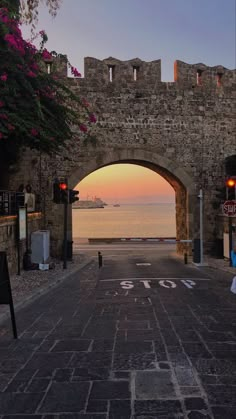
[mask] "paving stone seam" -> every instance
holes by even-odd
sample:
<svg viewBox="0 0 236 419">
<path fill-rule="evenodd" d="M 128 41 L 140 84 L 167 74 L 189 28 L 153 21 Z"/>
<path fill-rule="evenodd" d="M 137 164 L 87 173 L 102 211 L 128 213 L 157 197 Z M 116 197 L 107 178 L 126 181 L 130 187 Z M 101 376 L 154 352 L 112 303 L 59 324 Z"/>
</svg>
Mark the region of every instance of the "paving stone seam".
<svg viewBox="0 0 236 419">
<path fill-rule="evenodd" d="M 43 404 L 44 401 L 47 396 L 50 389 L 53 383 L 53 380 L 50 380 L 49 385 L 47 391 L 43 396 L 34 412 L 34 414 L 42 414 L 39 410 Z M 46 414 L 45 412 L 44 414 Z"/>
<path fill-rule="evenodd" d="M 39 289 L 27 297 L 22 301 L 19 302 L 14 305 L 14 309 L 15 313 L 16 313 L 22 309 L 25 308 L 40 297 L 43 296 L 53 289 L 57 287 L 60 284 L 67 280 L 74 279 L 70 277 L 75 275 L 78 271 L 79 272 L 92 262 L 91 258 L 90 260 L 87 260 L 82 264 L 78 266 L 73 270 L 61 276 L 56 278 L 53 282 L 49 283 L 43 287 Z M 0 315 L 0 325 L 10 318 L 10 313 L 7 312 Z"/>
<path fill-rule="evenodd" d="M 212 354 L 213 358 L 215 358 L 211 351 L 211 349 L 208 345 L 207 342 L 205 342 L 201 335 L 199 331 L 194 328 L 195 331 L 199 338 L 199 339 L 202 343 L 207 349 L 209 352 L 210 353 Z M 195 316 L 194 316 L 195 318 L 197 317 Z"/>
<path fill-rule="evenodd" d="M 83 411 L 85 414 L 87 411 L 88 405 L 91 392 L 93 384 L 93 381 L 89 381 L 89 387 L 85 403 Z"/>
<path fill-rule="evenodd" d="M 85 332 L 87 328 L 87 327 L 91 321 L 92 317 L 92 315 L 90 315 L 89 319 L 86 321 L 88 322 L 86 322 L 81 334 L 81 337 L 83 337 Z"/>
<path fill-rule="evenodd" d="M 43 317 L 45 313 L 41 313 L 43 314 L 41 315 L 27 328 L 19 335 L 19 337 L 23 337 L 21 336 L 25 333 L 27 333 L 27 331 L 33 327 L 37 321 L 41 319 L 42 315 Z M 60 317 L 57 322 L 56 324 L 55 322 L 53 329 L 50 329 L 46 335 L 44 339 L 44 340 L 47 339 L 48 335 L 50 335 L 55 328 L 60 322 L 62 319 L 62 317 Z"/>
<path fill-rule="evenodd" d="M 16 370 L 16 373 L 8 383 L 4 390 L 5 391 L 8 386 L 14 381 L 14 379 L 20 371 L 24 369 L 27 364 L 31 359 L 34 356 L 35 352 L 36 351 L 32 351 L 32 353 L 30 357 L 26 360 L 24 364 L 22 364 L 20 368 Z M 33 374 L 36 375 L 36 374 L 37 373 Z"/>
<path fill-rule="evenodd" d="M 92 352 L 92 350 L 94 343 L 94 339 L 91 339 L 91 341 L 88 348 L 87 352 Z"/>
<path fill-rule="evenodd" d="M 199 388 L 201 392 L 201 396 L 204 400 L 206 404 L 208 409 L 208 413 L 212 419 L 214 419 L 214 416 L 206 393 L 201 383 L 201 381 L 199 378 L 197 371 L 192 363 L 191 359 L 185 351 L 184 347 L 181 340 L 177 333 L 177 337 L 179 341 L 181 347 L 191 365 L 194 372 L 194 378 L 195 378 Z M 184 408 L 184 414 L 186 414 L 186 409 L 183 396 L 180 397 L 181 406 L 183 402 Z M 169 320 L 174 330 L 176 330 L 175 329 L 172 321 L 170 317 Z M 167 314 L 169 313 L 166 310 Z M 195 396 L 190 396 L 193 397 Z"/>
<path fill-rule="evenodd" d="M 135 385 L 136 371 L 131 371 L 130 374 L 130 382 L 131 400 L 131 418 L 135 417 L 135 400 L 136 398 Z"/>
<path fill-rule="evenodd" d="M 32 351 L 32 353 L 30 357 L 28 358 L 24 365 L 22 365 L 21 369 L 23 370 L 27 364 L 28 362 L 29 364 L 29 362 L 33 357 L 35 355 L 35 351 Z M 55 328 L 57 324 L 56 324 L 52 330 L 52 332 Z M 59 320 L 57 323 L 58 323 L 61 321 Z M 20 370 L 16 371 L 19 372 L 19 371 Z M 39 318 L 41 317 L 40 315 Z M 43 340 L 44 341 L 46 338 Z"/>
<path fill-rule="evenodd" d="M 48 352 L 48 353 L 52 353 L 53 351 L 53 349 L 57 344 L 60 340 L 59 339 L 55 339 L 54 342 L 50 348 Z M 46 340 L 47 342 L 47 337 L 45 337 L 45 338 L 42 343 L 43 344 Z"/>
<path fill-rule="evenodd" d="M 180 387 L 171 361 L 164 337 L 160 327 L 160 333 L 164 343 L 168 361 L 169 363 L 175 392 L 176 392 L 177 399 L 180 401 L 181 407 L 184 415 L 187 419 L 187 415 L 185 406 L 184 402 L 183 397 L 181 394 Z M 168 313 L 165 308 L 161 301 L 160 300 L 160 304 L 161 304 L 163 309 L 166 313 L 166 314 L 169 319 Z M 155 311 L 154 314 L 156 320 L 158 324 L 158 318 Z M 173 323 L 172 326 L 173 328 Z"/>
<path fill-rule="evenodd" d="M 40 319 L 44 314 L 45 313 L 41 313 L 33 322 L 28 328 L 24 329 L 24 331 L 19 335 L 19 339 L 22 335 L 22 334 L 26 333 L 30 328 L 34 326 L 35 323 L 39 320 L 40 320 Z"/>
<path fill-rule="evenodd" d="M 113 340 L 113 347 L 111 361 L 111 371 L 114 371 L 114 366 L 115 352 L 115 348 L 117 341 L 118 327 L 117 327 L 118 325 L 116 320 L 116 329 L 115 334 Z"/>
</svg>

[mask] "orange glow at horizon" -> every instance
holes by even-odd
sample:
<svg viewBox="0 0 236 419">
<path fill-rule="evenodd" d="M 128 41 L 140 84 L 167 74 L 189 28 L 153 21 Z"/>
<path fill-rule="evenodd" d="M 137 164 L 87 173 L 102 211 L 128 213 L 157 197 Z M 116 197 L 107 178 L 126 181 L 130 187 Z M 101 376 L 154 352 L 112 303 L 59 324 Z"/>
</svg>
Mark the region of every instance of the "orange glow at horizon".
<svg viewBox="0 0 236 419">
<path fill-rule="evenodd" d="M 84 178 L 75 188 L 80 191 L 80 200 L 92 199 L 96 196 L 108 203 L 120 202 L 127 203 L 175 203 L 175 191 L 167 181 L 155 172 L 151 170 L 135 164 L 115 164 L 97 170 Z"/>
</svg>

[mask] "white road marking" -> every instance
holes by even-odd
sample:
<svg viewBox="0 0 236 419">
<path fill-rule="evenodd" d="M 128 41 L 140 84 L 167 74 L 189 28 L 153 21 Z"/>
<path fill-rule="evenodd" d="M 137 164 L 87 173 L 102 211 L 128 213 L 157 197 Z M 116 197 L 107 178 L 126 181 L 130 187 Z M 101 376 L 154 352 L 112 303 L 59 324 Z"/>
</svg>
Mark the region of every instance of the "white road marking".
<svg viewBox="0 0 236 419">
<path fill-rule="evenodd" d="M 187 288 L 192 289 L 194 285 L 195 287 L 196 283 L 196 282 L 192 280 L 187 279 L 185 280 L 181 280 L 181 281 Z"/>
<path fill-rule="evenodd" d="M 176 284 L 172 281 L 168 280 L 162 280 L 158 282 L 160 283 L 159 284 L 164 287 L 167 288 L 176 288 Z"/>
<path fill-rule="evenodd" d="M 123 289 L 131 289 L 135 286 L 132 284 L 132 281 L 122 281 L 120 284 Z"/>
<path fill-rule="evenodd" d="M 154 278 L 148 277 L 136 277 L 132 278 L 117 278 L 105 279 L 101 279 L 100 282 L 104 282 L 123 281 L 134 281 L 139 280 L 137 281 L 146 280 L 150 281 L 153 280 L 179 280 L 184 281 L 182 280 L 189 281 L 193 280 L 202 281 L 210 281 L 210 278 L 195 278 L 171 277 L 152 277 Z"/>
<path fill-rule="evenodd" d="M 150 278 L 146 279 L 138 278 L 133 279 L 129 278 L 130 279 L 122 280 L 122 281 L 118 279 L 105 280 L 105 282 L 110 281 L 110 282 L 119 281 L 120 283 L 121 288 L 125 290 L 130 290 L 134 288 L 135 286 L 133 282 L 138 281 L 143 284 L 144 288 L 149 289 L 153 288 L 152 287 L 152 281 L 153 279 L 157 280 L 159 285 L 162 287 L 169 289 L 173 289 L 177 287 L 177 285 L 182 284 L 189 289 L 193 289 L 196 285 L 197 284 L 195 280 L 208 280 L 210 279 L 203 278 L 185 279 L 179 278 L 175 278 L 175 280 L 178 279 L 178 281 L 173 281 L 173 277 L 171 281 L 169 278 L 162 278 L 164 279 L 156 278 Z M 109 291 L 105 294 L 109 296 Z M 127 292 L 125 295 L 129 294 Z"/>
<path fill-rule="evenodd" d="M 118 294 L 118 292 L 116 291 L 110 290 L 112 291 L 106 291 L 105 295 L 112 296 L 117 296 Z"/>
<path fill-rule="evenodd" d="M 151 263 L 136 263 L 137 266 L 151 266 Z"/>
<path fill-rule="evenodd" d="M 150 281 L 151 280 L 141 280 L 139 281 L 143 283 L 145 288 L 151 288 L 150 283 L 149 285 Z"/>
</svg>

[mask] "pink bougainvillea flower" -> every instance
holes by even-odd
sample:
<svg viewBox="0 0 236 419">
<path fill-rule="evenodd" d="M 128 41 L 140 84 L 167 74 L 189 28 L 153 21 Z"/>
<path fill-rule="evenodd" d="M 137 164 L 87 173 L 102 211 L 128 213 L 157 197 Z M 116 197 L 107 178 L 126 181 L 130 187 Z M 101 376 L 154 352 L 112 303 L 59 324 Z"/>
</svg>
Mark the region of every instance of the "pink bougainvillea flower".
<svg viewBox="0 0 236 419">
<path fill-rule="evenodd" d="M 31 135 L 33 136 L 37 136 L 38 134 L 38 130 L 34 128 L 32 128 L 31 131 Z"/>
<path fill-rule="evenodd" d="M 7 125 L 7 126 L 9 130 L 9 131 L 13 131 L 15 128 L 16 127 L 10 124 Z"/>
<path fill-rule="evenodd" d="M 31 55 L 35 55 L 37 52 L 37 48 L 30 42 L 24 41 L 25 43 L 24 42 L 25 47 L 27 50 Z"/>
<path fill-rule="evenodd" d="M 22 35 L 21 29 L 17 26 L 15 26 L 15 33 L 19 36 L 21 37 Z"/>
<path fill-rule="evenodd" d="M 52 56 L 47 49 L 44 49 L 42 52 L 42 58 L 45 60 L 52 60 Z"/>
<path fill-rule="evenodd" d="M 27 74 L 27 76 L 32 77 L 36 77 L 36 74 L 34 72 L 30 71 L 28 71 Z"/>
<path fill-rule="evenodd" d="M 4 23 L 6 24 L 9 23 L 10 19 L 9 20 L 8 16 L 4 15 L 0 15 L 0 20 Z"/>
<path fill-rule="evenodd" d="M 8 74 L 4 73 L 0 76 L 0 79 L 3 81 L 7 81 L 8 76 L 6 75 Z"/>
<path fill-rule="evenodd" d="M 3 135 L 0 131 L 0 139 L 4 138 L 3 137 Z"/>
<path fill-rule="evenodd" d="M 31 65 L 31 70 L 36 71 L 40 70 L 39 69 L 39 67 L 37 63 L 33 62 Z"/>
<path fill-rule="evenodd" d="M 4 102 L 0 101 L 0 108 L 3 107 L 4 107 Z"/>
<path fill-rule="evenodd" d="M 8 116 L 5 114 L 0 114 L 0 119 L 7 120 L 8 120 Z"/>
<path fill-rule="evenodd" d="M 95 115 L 94 114 L 90 114 L 89 117 L 90 122 L 92 123 L 96 123 L 97 120 Z"/>
<path fill-rule="evenodd" d="M 20 38 L 12 34 L 6 34 L 4 37 L 4 39 L 8 44 L 11 48 L 12 47 L 17 50 L 23 55 L 25 54 L 24 44 L 23 39 Z"/>
<path fill-rule="evenodd" d="M 4 37 L 4 40 L 8 42 L 8 44 L 14 47 L 15 48 L 17 48 L 17 41 L 14 35 L 10 34 L 6 34 Z"/>
<path fill-rule="evenodd" d="M 72 66 L 71 69 L 72 74 L 76 77 L 81 77 L 81 73 L 79 73 L 79 72 L 76 68 Z"/>
<path fill-rule="evenodd" d="M 82 124 L 81 125 L 80 123 L 79 128 L 82 132 L 87 132 L 88 129 L 86 125 Z"/>
</svg>

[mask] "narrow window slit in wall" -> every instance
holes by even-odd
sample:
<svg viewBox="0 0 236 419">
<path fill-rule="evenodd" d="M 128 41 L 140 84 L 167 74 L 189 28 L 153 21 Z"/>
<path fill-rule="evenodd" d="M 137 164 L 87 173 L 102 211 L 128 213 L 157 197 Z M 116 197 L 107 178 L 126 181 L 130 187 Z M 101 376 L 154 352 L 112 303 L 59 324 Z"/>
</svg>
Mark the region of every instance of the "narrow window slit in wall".
<svg viewBox="0 0 236 419">
<path fill-rule="evenodd" d="M 114 79 L 115 71 L 115 66 L 113 65 L 108 65 L 109 76 L 109 80 L 111 83 Z"/>
<path fill-rule="evenodd" d="M 136 81 L 138 80 L 138 77 L 139 67 L 135 66 L 133 66 L 133 80 Z"/>
<path fill-rule="evenodd" d="M 197 85 L 202 85 L 202 75 L 203 71 L 201 70 L 197 70 Z"/>
<path fill-rule="evenodd" d="M 51 63 L 46 63 L 47 69 L 47 73 L 50 74 L 51 74 L 52 68 L 52 67 Z"/>
<path fill-rule="evenodd" d="M 217 87 L 223 86 L 222 85 L 222 78 L 223 74 L 221 73 L 217 73 L 216 78 L 217 83 Z"/>
</svg>

